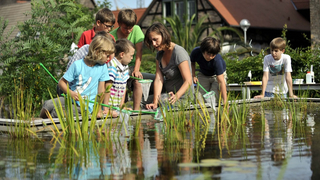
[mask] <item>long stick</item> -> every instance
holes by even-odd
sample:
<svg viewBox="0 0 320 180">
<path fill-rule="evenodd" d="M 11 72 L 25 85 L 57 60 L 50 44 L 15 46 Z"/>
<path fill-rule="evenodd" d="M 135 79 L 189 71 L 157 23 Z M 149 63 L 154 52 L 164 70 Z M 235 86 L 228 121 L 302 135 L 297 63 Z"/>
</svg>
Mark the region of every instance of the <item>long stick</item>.
<svg viewBox="0 0 320 180">
<path fill-rule="evenodd" d="M 122 111 L 128 111 L 134 113 L 139 113 L 152 114 L 156 114 L 156 112 L 147 111 L 131 110 L 123 110 L 122 108 Z M 56 82 L 57 84 L 58 82 L 54 77 L 46 68 L 41 62 L 40 64 L 41 68 L 42 66 L 43 68 Z M 120 108 L 118 107 L 111 106 L 106 104 L 100 103 L 101 106 L 110 107 L 113 109 L 121 111 L 120 110 Z M 97 102 L 96 102 L 89 100 L 90 103 L 99 103 Z M 64 94 L 61 95 L 65 96 Z"/>
<path fill-rule="evenodd" d="M 130 78 L 138 80 L 143 80 L 143 79 L 132 76 L 130 76 Z"/>
<path fill-rule="evenodd" d="M 196 83 L 207 93 L 208 93 L 204 87 L 199 83 L 199 81 Z"/>
<path fill-rule="evenodd" d="M 58 82 L 53 76 L 45 67 L 42 63 L 40 63 L 40 67 L 41 65 L 47 73 L 56 81 L 57 84 Z"/>
</svg>

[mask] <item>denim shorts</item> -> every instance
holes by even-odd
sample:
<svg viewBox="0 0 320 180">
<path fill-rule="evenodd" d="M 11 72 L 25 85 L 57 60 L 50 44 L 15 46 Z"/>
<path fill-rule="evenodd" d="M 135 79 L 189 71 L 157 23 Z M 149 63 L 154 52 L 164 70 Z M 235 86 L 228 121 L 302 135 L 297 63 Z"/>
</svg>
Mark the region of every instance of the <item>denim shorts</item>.
<svg viewBox="0 0 320 180">
<path fill-rule="evenodd" d="M 265 92 L 264 98 L 265 97 L 269 97 L 274 98 L 274 93 L 269 92 Z M 282 98 L 287 98 L 287 94 L 277 94 Z"/>
</svg>

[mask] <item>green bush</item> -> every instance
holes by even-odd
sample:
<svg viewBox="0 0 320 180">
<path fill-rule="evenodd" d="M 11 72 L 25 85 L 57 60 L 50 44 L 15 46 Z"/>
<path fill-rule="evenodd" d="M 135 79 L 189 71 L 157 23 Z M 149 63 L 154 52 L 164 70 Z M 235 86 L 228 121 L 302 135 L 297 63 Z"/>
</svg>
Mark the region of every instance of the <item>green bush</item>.
<svg viewBox="0 0 320 180">
<path fill-rule="evenodd" d="M 22 88 L 32 93 L 37 109 L 41 107 L 41 103 L 43 99 L 49 99 L 50 97 L 47 88 L 55 95 L 56 84 L 46 72 L 40 68 L 39 63 L 43 63 L 54 76 L 55 78 L 59 79 L 65 70 L 68 56 L 73 55 L 69 52 L 72 42 L 78 42 L 82 32 L 91 28 L 94 21 L 93 16 L 93 12 L 72 0 L 40 0 L 31 2 L 32 6 L 31 12 L 25 15 L 31 18 L 18 26 L 21 33 L 20 38 L 11 40 L 1 38 L 0 51 L 1 49 L 0 64 L 0 70 L 4 71 L 0 78 L 1 83 L 0 88 L 0 94 L 4 96 L 9 96 L 14 86 L 13 79 L 23 82 Z M 1 29 L 6 24 L 1 22 Z M 2 30 L 0 36 L 4 36 Z"/>
</svg>

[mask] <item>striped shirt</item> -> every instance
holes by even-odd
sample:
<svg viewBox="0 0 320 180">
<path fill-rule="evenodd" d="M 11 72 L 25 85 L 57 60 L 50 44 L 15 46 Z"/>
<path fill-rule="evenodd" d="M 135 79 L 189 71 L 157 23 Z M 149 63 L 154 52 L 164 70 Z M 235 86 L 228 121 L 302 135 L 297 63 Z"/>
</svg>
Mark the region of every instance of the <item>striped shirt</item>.
<svg viewBox="0 0 320 180">
<path fill-rule="evenodd" d="M 110 93 L 109 105 L 118 106 L 120 105 L 122 99 L 125 94 L 127 81 L 129 78 L 129 70 L 127 64 L 126 66 L 122 65 L 115 57 L 107 64 L 110 80 L 114 82 L 113 83 L 111 88 Z"/>
</svg>

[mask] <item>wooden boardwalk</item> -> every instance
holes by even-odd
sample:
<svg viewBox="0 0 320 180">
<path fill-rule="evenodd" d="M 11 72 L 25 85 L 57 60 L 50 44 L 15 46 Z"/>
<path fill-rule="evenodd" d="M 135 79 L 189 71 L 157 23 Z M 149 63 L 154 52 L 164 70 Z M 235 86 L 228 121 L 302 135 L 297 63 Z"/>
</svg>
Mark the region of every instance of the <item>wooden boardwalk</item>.
<svg viewBox="0 0 320 180">
<path fill-rule="evenodd" d="M 132 114 L 125 116 L 126 117 L 122 116 L 116 118 L 112 118 L 108 117 L 105 121 L 105 118 L 99 119 L 97 119 L 96 124 L 97 125 L 101 125 L 104 123 L 108 123 L 112 122 L 114 123 L 118 121 L 121 122 L 123 120 L 135 122 L 137 120 L 141 118 L 142 122 L 147 121 L 156 121 L 153 114 L 144 114 L 132 113 Z M 52 120 L 50 119 L 36 119 L 31 121 L 31 127 L 30 129 L 34 131 L 51 131 L 55 128 L 54 125 L 55 124 L 59 130 L 61 127 L 60 122 L 58 118 L 53 118 Z M 0 131 L 12 131 L 14 130 L 14 126 L 17 124 L 24 123 L 20 120 L 14 119 L 6 119 L 0 118 Z M 271 99 L 269 98 L 265 98 L 263 99 L 247 99 L 245 103 L 250 104 L 260 104 L 261 101 L 268 101 Z M 309 102 L 320 102 L 320 98 L 305 98 L 303 99 L 294 99 L 298 101 L 303 100 Z M 235 100 L 233 101 L 229 101 L 229 103 L 235 103 L 239 104 L 243 103 L 243 100 Z M 195 110 L 196 108 L 198 109 L 201 107 L 195 107 L 191 105 L 186 111 Z M 207 103 L 206 102 L 206 107 L 212 112 L 211 106 Z M 80 116 L 80 123 L 82 122 L 82 118 Z M 91 121 L 89 118 L 89 126 Z M 294 100 L 292 99 L 286 99 L 289 100 Z M 177 111 L 179 110 L 178 108 Z"/>
</svg>

